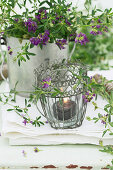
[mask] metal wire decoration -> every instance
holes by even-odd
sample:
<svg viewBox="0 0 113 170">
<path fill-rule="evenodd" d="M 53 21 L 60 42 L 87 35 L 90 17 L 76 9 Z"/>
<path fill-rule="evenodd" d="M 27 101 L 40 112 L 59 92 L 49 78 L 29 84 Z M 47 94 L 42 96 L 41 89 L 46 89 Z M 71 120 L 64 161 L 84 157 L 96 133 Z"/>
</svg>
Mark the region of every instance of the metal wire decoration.
<svg viewBox="0 0 113 170">
<path fill-rule="evenodd" d="M 58 61 L 57 60 L 53 63 L 46 65 L 40 65 L 40 67 L 34 70 L 35 76 L 35 86 L 39 88 L 42 88 L 42 81 L 48 78 L 51 78 L 51 84 L 48 88 L 44 89 L 47 93 L 48 94 L 44 97 L 46 98 L 40 97 L 41 107 L 42 105 L 43 114 L 37 104 L 37 109 L 41 112 L 43 116 L 45 116 L 48 121 L 53 128 L 58 129 L 62 129 L 75 128 L 81 126 L 82 123 L 85 115 L 86 111 L 87 104 L 84 101 L 82 97 L 83 93 L 85 93 L 87 89 L 82 80 L 81 82 L 78 75 L 82 74 L 82 78 L 83 77 L 87 76 L 87 67 L 82 64 L 77 62 L 76 63 L 72 63 L 68 60 Z M 51 92 L 55 91 L 56 88 L 56 95 L 51 95 Z M 57 93 L 57 89 L 60 93 L 61 90 L 61 94 Z M 87 83 L 86 79 L 84 78 L 83 78 L 86 83 Z"/>
</svg>

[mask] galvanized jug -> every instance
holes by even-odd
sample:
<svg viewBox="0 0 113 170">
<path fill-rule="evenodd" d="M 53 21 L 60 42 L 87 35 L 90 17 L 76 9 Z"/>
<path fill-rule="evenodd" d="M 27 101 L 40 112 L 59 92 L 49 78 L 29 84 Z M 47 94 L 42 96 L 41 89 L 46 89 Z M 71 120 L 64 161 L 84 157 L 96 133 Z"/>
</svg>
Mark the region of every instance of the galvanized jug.
<svg viewBox="0 0 113 170">
<path fill-rule="evenodd" d="M 21 44 L 18 38 L 10 37 L 11 38 L 7 38 L 7 46 L 9 46 L 12 48 L 13 52 L 12 56 L 8 54 L 8 65 L 9 83 L 10 89 L 14 89 L 16 82 L 17 84 L 16 90 L 19 91 L 23 91 L 30 92 L 34 90 L 34 87 L 33 87 L 35 79 L 34 78 L 34 69 L 38 67 L 41 63 L 46 63 L 47 65 L 49 61 L 52 61 L 56 59 L 60 59 L 67 58 L 68 54 L 68 46 L 64 47 L 66 48 L 62 50 L 61 51 L 55 43 L 48 43 L 47 45 L 43 46 L 43 49 L 40 49 L 42 48 L 36 46 L 28 50 L 28 51 L 36 54 L 35 56 L 31 56 L 30 59 L 25 62 L 21 62 L 21 64 L 19 67 L 18 63 L 13 61 L 13 59 L 21 49 L 21 48 L 25 43 L 29 41 L 30 40 L 23 40 Z M 28 94 L 24 93 L 20 93 L 20 95 L 25 96 L 29 96 L 29 92 Z"/>
</svg>

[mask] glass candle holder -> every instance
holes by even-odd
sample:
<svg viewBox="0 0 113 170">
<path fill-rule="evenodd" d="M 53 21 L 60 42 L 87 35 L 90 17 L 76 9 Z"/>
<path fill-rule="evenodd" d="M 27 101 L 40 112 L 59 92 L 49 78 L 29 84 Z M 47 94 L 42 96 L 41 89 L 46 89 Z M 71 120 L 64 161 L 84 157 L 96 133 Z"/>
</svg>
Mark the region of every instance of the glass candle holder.
<svg viewBox="0 0 113 170">
<path fill-rule="evenodd" d="M 45 90 L 47 93 L 44 100 L 43 97 L 40 97 L 40 100 L 43 111 L 43 114 L 47 119 L 51 126 L 52 127 L 56 129 L 64 129 L 75 128 L 81 126 L 82 123 L 86 112 L 87 103 L 85 103 L 83 97 L 82 97 L 84 92 L 86 91 L 86 86 L 85 88 L 84 83 L 88 83 L 87 82 L 84 78 L 80 81 L 78 77 L 83 76 L 81 77 L 85 77 L 87 74 L 87 70 L 85 66 L 80 63 L 67 63 L 69 62 L 63 63 L 59 63 L 57 60 L 57 63 L 55 63 L 45 68 L 45 67 L 41 65 L 41 67 L 35 70 L 35 77 L 36 83 L 35 81 L 35 86 L 41 88 L 42 84 L 41 82 L 46 78 L 46 80 L 51 78 L 51 85 L 46 88 Z M 64 93 L 59 93 L 55 96 L 49 95 L 49 92 L 54 91 L 54 87 L 55 88 Z"/>
</svg>

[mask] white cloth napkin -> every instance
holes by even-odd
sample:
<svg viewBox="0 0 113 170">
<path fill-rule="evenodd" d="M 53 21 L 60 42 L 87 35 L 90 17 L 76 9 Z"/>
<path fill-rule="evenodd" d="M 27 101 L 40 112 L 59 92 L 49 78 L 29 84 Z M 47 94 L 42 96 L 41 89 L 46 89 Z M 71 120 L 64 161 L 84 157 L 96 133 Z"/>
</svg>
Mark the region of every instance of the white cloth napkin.
<svg viewBox="0 0 113 170">
<path fill-rule="evenodd" d="M 113 136 L 108 135 L 110 134 L 105 134 L 105 135 L 102 139 L 102 133 L 105 129 L 104 125 L 100 122 L 99 122 L 95 124 L 94 122 L 84 119 L 82 126 L 78 127 L 79 128 L 61 130 L 61 129 L 57 130 L 52 128 L 51 127 L 50 125 L 45 123 L 45 125 L 40 127 L 35 127 L 29 124 L 25 125 L 21 122 L 24 120 L 13 111 L 9 112 L 8 113 L 7 109 L 12 108 L 7 105 L 3 105 L 1 109 L 2 109 L 2 133 L 4 136 L 9 138 L 9 141 L 10 145 L 46 145 L 67 144 L 78 144 L 76 143 L 83 144 L 94 144 L 98 145 L 99 144 L 99 140 L 103 140 L 103 145 L 113 144 Z M 95 117 L 96 117 L 98 113 L 104 114 L 106 113 L 99 109 L 95 111 L 94 110 L 94 106 L 90 103 L 88 103 L 87 111 L 86 116 Z M 111 71 L 101 71 L 99 72 L 89 72 L 89 75 L 93 75 L 97 73 L 101 74 L 107 77 L 107 79 L 113 79 L 113 76 Z M 33 106 L 29 109 L 29 113 L 31 117 L 35 119 L 35 117 L 40 115 L 35 105 L 31 105 Z M 103 107 L 106 103 L 107 105 L 107 101 L 102 99 L 99 95 L 96 103 L 98 103 L 98 106 Z M 24 102 L 25 98 L 23 97 L 17 96 L 17 100 L 16 105 L 23 106 L 24 106 Z M 41 120 L 46 122 L 46 119 L 42 116 Z M 7 86 L 6 91 L 8 91 L 8 87 Z"/>
</svg>

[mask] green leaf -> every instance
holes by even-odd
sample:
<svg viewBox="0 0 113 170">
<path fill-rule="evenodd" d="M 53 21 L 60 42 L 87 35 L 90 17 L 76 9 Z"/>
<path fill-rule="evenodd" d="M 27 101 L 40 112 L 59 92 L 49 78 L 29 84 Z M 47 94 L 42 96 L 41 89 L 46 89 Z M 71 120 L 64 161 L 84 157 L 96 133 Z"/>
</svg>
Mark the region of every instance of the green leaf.
<svg viewBox="0 0 113 170">
<path fill-rule="evenodd" d="M 27 106 L 27 100 L 25 98 L 25 106 Z"/>
<path fill-rule="evenodd" d="M 38 120 L 42 117 L 40 115 L 38 118 L 35 119 Z"/>
<path fill-rule="evenodd" d="M 24 7 L 26 4 L 26 0 L 24 0 Z"/>
<path fill-rule="evenodd" d="M 26 57 L 29 61 L 30 59 L 30 58 L 26 53 Z"/>
<path fill-rule="evenodd" d="M 107 112 L 109 112 L 107 108 L 105 108 L 103 109 Z"/>
<path fill-rule="evenodd" d="M 7 111 L 13 111 L 15 109 L 7 109 Z"/>
<path fill-rule="evenodd" d="M 113 122 L 109 122 L 110 126 L 113 127 Z"/>
<path fill-rule="evenodd" d="M 95 10 L 92 10 L 92 16 L 94 16 L 96 12 Z"/>
<path fill-rule="evenodd" d="M 56 92 L 52 94 L 51 97 L 53 97 L 57 96 L 58 93 Z"/>
<path fill-rule="evenodd" d="M 45 1 L 44 1 L 40 3 L 39 6 L 41 6 L 47 2 Z"/>
<path fill-rule="evenodd" d="M 28 104 L 27 107 L 31 107 L 31 104 Z"/>
<path fill-rule="evenodd" d="M 106 133 L 107 133 L 108 129 L 104 131 L 103 132 L 102 138 Z"/>
<path fill-rule="evenodd" d="M 20 67 L 20 59 L 18 59 L 18 64 Z"/>
<path fill-rule="evenodd" d="M 27 54 L 30 55 L 35 56 L 37 54 L 28 52 Z"/>
<path fill-rule="evenodd" d="M 17 108 L 15 109 L 19 112 L 23 112 L 23 110 Z"/>
<path fill-rule="evenodd" d="M 31 48 L 35 47 L 34 46 L 31 42 L 30 47 Z M 38 28 L 39 28 L 39 27 L 38 26 Z"/>
<path fill-rule="evenodd" d="M 96 11 L 103 12 L 101 9 L 96 9 Z"/>
</svg>

